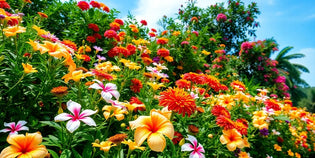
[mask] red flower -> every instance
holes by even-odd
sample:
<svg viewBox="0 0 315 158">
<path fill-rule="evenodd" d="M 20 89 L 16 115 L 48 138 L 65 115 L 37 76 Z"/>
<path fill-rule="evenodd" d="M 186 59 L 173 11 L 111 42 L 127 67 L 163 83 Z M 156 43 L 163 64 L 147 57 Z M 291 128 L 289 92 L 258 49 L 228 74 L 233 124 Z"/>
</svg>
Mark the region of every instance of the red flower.
<svg viewBox="0 0 315 158">
<path fill-rule="evenodd" d="M 143 86 L 140 80 L 139 80 L 135 78 L 131 80 L 132 83 L 130 87 L 131 90 L 136 93 L 139 93 L 141 89 Z"/>
<path fill-rule="evenodd" d="M 175 83 L 178 88 L 182 88 L 189 89 L 191 85 L 191 82 L 187 80 L 183 79 L 180 79 L 175 82 Z"/>
<path fill-rule="evenodd" d="M 281 108 L 278 104 L 276 100 L 270 99 L 267 100 L 263 103 L 265 104 L 267 109 L 270 110 L 268 109 L 272 109 L 276 111 L 282 110 L 281 109 Z"/>
<path fill-rule="evenodd" d="M 145 20 L 141 20 L 140 23 L 145 26 L 147 25 L 147 21 Z"/>
<path fill-rule="evenodd" d="M 110 29 L 116 31 L 120 30 L 120 24 L 116 22 L 112 22 L 111 24 L 110 22 Z"/>
<path fill-rule="evenodd" d="M 223 107 L 219 105 L 215 105 L 215 107 L 214 105 L 211 111 L 212 114 L 217 117 L 222 116 L 224 116 L 228 118 L 231 118 L 229 111 L 224 107 Z"/>
<path fill-rule="evenodd" d="M 82 11 L 87 10 L 90 8 L 90 7 L 88 3 L 84 1 L 80 1 L 80 3 L 79 1 L 77 5 Z"/>
<path fill-rule="evenodd" d="M 14 26 L 19 24 L 19 21 L 16 19 L 11 19 L 6 23 L 10 26 Z"/>
<path fill-rule="evenodd" d="M 159 105 L 161 106 L 168 107 L 168 109 L 183 115 L 184 117 L 186 114 L 187 113 L 189 117 L 196 109 L 196 105 L 194 99 L 191 95 L 182 89 L 178 88 L 168 88 L 167 90 L 160 93 L 159 101 Z"/>
<path fill-rule="evenodd" d="M 150 30 L 153 32 L 157 32 L 157 30 L 153 28 Z"/>
<path fill-rule="evenodd" d="M 117 37 L 117 33 L 113 30 L 108 30 L 104 33 L 104 37 L 109 38 L 116 38 Z"/>
<path fill-rule="evenodd" d="M 105 5 L 103 8 L 103 10 L 107 12 L 108 14 L 110 11 L 109 7 Z"/>
<path fill-rule="evenodd" d="M 123 20 L 119 19 L 116 19 L 113 21 L 121 25 L 125 25 L 124 24 Z"/>
<path fill-rule="evenodd" d="M 191 72 L 189 73 L 185 73 L 182 78 L 197 84 L 205 84 L 206 82 L 206 76 L 203 74 L 199 74 Z"/>
<path fill-rule="evenodd" d="M 0 8 L 4 8 L 5 10 L 5 8 L 10 9 L 10 5 L 4 0 L 5 1 L 0 1 Z"/>
<path fill-rule="evenodd" d="M 91 23 L 89 25 L 88 23 L 88 28 L 94 30 L 92 31 L 98 32 L 99 30 L 99 29 L 98 25 Z"/>
<path fill-rule="evenodd" d="M 216 118 L 216 124 L 219 126 L 224 128 L 224 130 L 232 129 L 235 128 L 234 122 L 229 118 L 226 117 L 222 115 Z"/>
<path fill-rule="evenodd" d="M 92 69 L 92 73 L 100 80 L 106 79 L 106 80 L 110 81 L 113 79 L 113 75 L 112 77 L 111 75 L 107 73 L 102 71 L 103 70 Z"/>
<path fill-rule="evenodd" d="M 136 53 L 136 46 L 132 45 L 133 44 L 129 44 L 128 43 L 127 48 L 129 51 L 130 55 L 132 55 Z"/>
<path fill-rule="evenodd" d="M 168 49 L 162 48 L 157 51 L 157 55 L 164 57 L 171 55 L 170 54 Z"/>
<path fill-rule="evenodd" d="M 128 57 L 130 54 L 129 50 L 126 48 L 121 46 L 117 47 L 116 45 L 115 49 L 117 52 L 122 54 L 126 57 Z"/>
<path fill-rule="evenodd" d="M 114 57 L 119 55 L 119 53 L 115 50 L 115 46 L 114 48 L 110 49 L 107 53 L 109 57 Z"/>
<path fill-rule="evenodd" d="M 166 38 L 161 37 L 163 38 L 158 38 L 157 43 L 158 44 L 162 44 L 160 45 L 167 44 L 168 43 L 168 39 Z"/>
<path fill-rule="evenodd" d="M 91 1 L 90 4 L 91 6 L 95 8 L 99 8 L 99 10 L 101 6 L 100 3 L 99 3 L 95 1 Z"/>
<path fill-rule="evenodd" d="M 130 104 L 135 104 L 133 103 L 138 104 L 144 104 L 136 97 L 131 97 L 129 101 Z M 145 107 L 136 107 L 134 110 L 134 112 L 141 111 L 145 111 L 146 110 Z"/>
<path fill-rule="evenodd" d="M 93 36 L 94 37 L 97 39 L 101 39 L 103 37 L 98 33 L 94 33 Z"/>
<path fill-rule="evenodd" d="M 86 40 L 91 43 L 95 43 L 96 42 L 96 38 L 92 36 L 87 36 L 87 39 Z"/>
<path fill-rule="evenodd" d="M 84 56 L 84 61 L 87 62 L 88 62 L 92 59 L 87 55 L 82 55 L 83 58 Z"/>
<path fill-rule="evenodd" d="M 174 144 L 178 144 L 183 138 L 183 135 L 180 133 L 176 131 L 174 132 L 174 136 L 172 140 L 172 141 Z"/>
<path fill-rule="evenodd" d="M 153 32 L 149 32 L 149 36 L 151 37 L 155 37 L 157 35 Z"/>
</svg>

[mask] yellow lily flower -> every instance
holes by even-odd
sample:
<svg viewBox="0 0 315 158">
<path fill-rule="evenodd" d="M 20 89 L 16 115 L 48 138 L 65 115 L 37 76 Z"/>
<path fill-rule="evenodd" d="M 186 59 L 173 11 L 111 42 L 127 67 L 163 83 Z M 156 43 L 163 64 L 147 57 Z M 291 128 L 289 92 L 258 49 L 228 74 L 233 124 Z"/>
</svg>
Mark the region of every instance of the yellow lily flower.
<svg viewBox="0 0 315 158">
<path fill-rule="evenodd" d="M 5 36 L 9 37 L 14 36 L 16 36 L 17 33 L 21 33 L 26 32 L 26 28 L 21 26 L 15 25 L 17 26 L 8 27 L 4 29 L 3 29 Z"/>
<path fill-rule="evenodd" d="M 24 69 L 24 71 L 26 74 L 31 73 L 38 72 L 35 68 L 31 67 L 33 66 L 27 63 L 27 64 L 22 63 L 22 65 Z"/>
</svg>

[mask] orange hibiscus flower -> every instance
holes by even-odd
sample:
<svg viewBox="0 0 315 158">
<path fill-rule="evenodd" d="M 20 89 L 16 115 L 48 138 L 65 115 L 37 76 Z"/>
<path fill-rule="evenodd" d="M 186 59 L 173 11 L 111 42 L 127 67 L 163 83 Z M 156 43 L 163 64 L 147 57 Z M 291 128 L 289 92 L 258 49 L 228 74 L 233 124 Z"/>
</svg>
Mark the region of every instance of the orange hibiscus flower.
<svg viewBox="0 0 315 158">
<path fill-rule="evenodd" d="M 162 152 L 164 149 L 166 145 L 166 141 L 164 137 L 165 136 L 172 140 L 174 136 L 174 128 L 171 122 L 164 116 L 157 112 L 153 111 L 151 111 L 150 116 L 141 116 L 134 121 L 129 122 L 131 129 L 136 129 L 135 132 L 134 138 L 139 147 L 147 138 L 147 142 L 150 148 L 154 151 L 158 152 Z"/>
<path fill-rule="evenodd" d="M 223 130 L 223 134 L 220 138 L 220 142 L 223 144 L 227 144 L 227 147 L 229 151 L 233 151 L 237 148 L 235 147 L 241 148 L 245 147 L 245 144 L 243 138 L 242 140 L 242 135 L 235 129 L 230 129 L 228 130 Z"/>
</svg>

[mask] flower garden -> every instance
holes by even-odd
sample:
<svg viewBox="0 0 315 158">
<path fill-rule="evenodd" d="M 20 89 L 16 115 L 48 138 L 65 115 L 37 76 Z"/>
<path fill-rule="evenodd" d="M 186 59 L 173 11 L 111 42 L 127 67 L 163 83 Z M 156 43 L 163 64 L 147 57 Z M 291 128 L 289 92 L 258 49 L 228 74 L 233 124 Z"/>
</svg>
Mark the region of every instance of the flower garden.
<svg viewBox="0 0 315 158">
<path fill-rule="evenodd" d="M 192 158 L 213 157 L 274 157 L 312 157 L 315 153 L 315 124 L 314 114 L 293 105 L 289 86 L 286 83 L 285 73 L 277 68 L 278 62 L 270 58 L 271 54 L 278 51 L 277 44 L 273 39 L 249 41 L 249 37 L 253 37 L 259 25 L 255 18 L 260 13 L 255 2 L 247 6 L 239 0 L 233 0 L 204 8 L 198 8 L 195 1 L 188 1 L 186 6 L 181 6 L 176 18 L 163 17 L 159 22 L 163 30 L 148 28 L 146 19 L 138 21 L 131 15 L 125 20 L 117 19 L 118 11 L 100 2 L 94 1 L 62 2 L 55 0 L 0 0 L 0 69 L 0 102 L 1 108 L 0 121 L 0 158 L 49 158 L 73 158 L 112 157 L 118 158 L 147 157 L 188 157 Z"/>
</svg>

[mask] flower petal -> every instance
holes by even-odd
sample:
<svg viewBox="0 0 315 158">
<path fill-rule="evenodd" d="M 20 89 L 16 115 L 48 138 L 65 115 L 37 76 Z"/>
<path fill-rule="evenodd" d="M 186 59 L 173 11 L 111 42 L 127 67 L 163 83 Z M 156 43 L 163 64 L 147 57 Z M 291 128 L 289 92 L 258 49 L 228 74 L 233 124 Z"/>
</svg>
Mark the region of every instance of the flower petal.
<svg viewBox="0 0 315 158">
<path fill-rule="evenodd" d="M 29 156 L 30 154 L 32 158 L 38 158 L 45 157 L 48 152 L 45 146 L 44 145 L 40 145 L 38 146 L 34 149 L 32 151 L 28 152 Z"/>
<path fill-rule="evenodd" d="M 4 126 L 7 127 L 11 128 L 11 130 L 14 126 L 15 128 L 15 122 L 12 122 L 8 123 L 4 122 Z"/>
<path fill-rule="evenodd" d="M 190 158 L 205 158 L 205 157 L 202 153 L 193 151 L 193 153 L 192 151 L 189 157 Z"/>
<path fill-rule="evenodd" d="M 197 140 L 194 136 L 190 135 L 187 136 L 189 137 L 185 139 L 189 141 L 193 144 L 194 148 L 196 148 L 198 143 Z"/>
<path fill-rule="evenodd" d="M 109 93 L 117 99 L 115 100 L 119 100 L 120 94 L 118 91 L 110 91 Z"/>
<path fill-rule="evenodd" d="M 96 89 L 96 90 L 100 89 L 104 89 L 99 85 L 100 84 L 94 83 L 93 84 L 89 86 L 89 88 Z"/>
<path fill-rule="evenodd" d="M 103 90 L 101 93 L 102 98 L 108 103 L 111 103 L 111 100 L 112 96 L 109 92 L 105 92 Z"/>
<path fill-rule="evenodd" d="M 108 89 L 110 91 L 117 90 L 117 86 L 115 84 L 111 83 L 107 83 L 105 86 L 105 89 Z"/>
<path fill-rule="evenodd" d="M 86 124 L 90 126 L 96 126 L 96 125 L 95 121 L 91 118 L 89 117 L 85 117 L 81 119 L 78 120 L 80 120 Z"/>
<path fill-rule="evenodd" d="M 80 125 L 80 121 L 78 120 L 72 121 L 74 120 L 69 120 L 66 125 L 66 127 L 70 133 L 73 133 Z"/>
<path fill-rule="evenodd" d="M 129 121 L 129 124 L 132 130 L 139 127 L 150 127 L 147 125 L 151 124 L 151 117 L 149 116 L 139 116 L 136 120 L 132 121 Z"/>
<path fill-rule="evenodd" d="M 194 148 L 190 143 L 186 143 L 181 146 L 181 151 L 193 151 L 194 149 Z"/>
<path fill-rule="evenodd" d="M 163 135 L 159 133 L 152 133 L 148 138 L 147 143 L 148 141 L 148 144 L 151 149 L 152 150 L 158 152 L 162 152 L 164 149 L 166 145 L 166 141 Z"/>
<path fill-rule="evenodd" d="M 229 151 L 234 151 L 236 148 L 236 144 L 233 142 L 229 143 L 228 142 L 227 147 Z"/>
<path fill-rule="evenodd" d="M 0 156 L 2 158 L 14 158 L 21 154 L 22 154 L 16 146 L 10 146 L 8 147 L 7 147 L 1 151 Z"/>
<path fill-rule="evenodd" d="M 21 128 L 16 131 L 26 130 L 29 130 L 29 128 L 25 126 L 22 126 Z"/>
<path fill-rule="evenodd" d="M 21 121 L 18 121 L 16 126 L 21 126 L 21 127 L 25 125 L 26 123 L 27 125 L 27 122 L 23 120 L 19 120 Z"/>
<path fill-rule="evenodd" d="M 0 132 L 4 132 L 3 133 L 11 131 L 10 129 L 6 128 L 1 130 L 0 131 Z"/>
<path fill-rule="evenodd" d="M 139 127 L 135 130 L 134 139 L 138 146 L 142 146 L 141 145 L 144 141 L 152 132 L 145 127 Z"/>
<path fill-rule="evenodd" d="M 223 135 L 221 135 L 220 140 L 221 143 L 223 144 L 227 144 L 228 142 L 227 138 Z"/>
<path fill-rule="evenodd" d="M 70 99 L 67 103 L 67 107 L 69 111 L 73 114 L 78 117 L 80 113 L 81 107 L 81 105 L 71 100 Z"/>
<path fill-rule="evenodd" d="M 66 113 L 62 113 L 60 114 L 56 116 L 55 116 L 54 120 L 56 121 L 54 122 L 62 121 L 66 121 L 70 119 L 72 119 L 72 115 Z"/>
<path fill-rule="evenodd" d="M 93 110 L 88 109 L 81 112 L 83 113 L 80 114 L 80 118 L 83 117 L 91 116 L 92 115 L 98 112 L 97 110 L 93 111 Z"/>
</svg>

